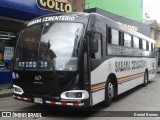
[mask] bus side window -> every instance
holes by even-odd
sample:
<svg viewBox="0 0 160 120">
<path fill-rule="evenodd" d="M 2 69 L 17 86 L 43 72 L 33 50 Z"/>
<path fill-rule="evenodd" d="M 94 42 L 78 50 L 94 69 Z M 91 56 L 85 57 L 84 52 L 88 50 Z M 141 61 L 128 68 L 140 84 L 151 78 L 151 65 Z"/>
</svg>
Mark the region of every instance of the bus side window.
<svg viewBox="0 0 160 120">
<path fill-rule="evenodd" d="M 97 33 L 95 33 L 94 36 L 94 40 L 98 40 L 97 43 L 93 43 L 96 44 L 98 44 L 98 51 L 94 53 L 92 53 L 91 58 L 96 59 L 101 59 L 102 57 L 102 38 L 101 34 Z"/>
<path fill-rule="evenodd" d="M 139 49 L 139 38 L 135 37 L 133 37 L 133 47 Z"/>
<path fill-rule="evenodd" d="M 119 45 L 119 31 L 118 31 L 114 29 L 110 29 L 112 28 L 108 27 L 108 35 L 107 33 L 108 39 L 108 43 L 110 44 Z"/>
<path fill-rule="evenodd" d="M 119 31 L 118 31 L 114 29 L 112 29 L 111 33 L 112 37 L 111 44 L 118 45 L 119 45 Z"/>
<path fill-rule="evenodd" d="M 143 42 L 142 45 L 144 50 L 146 50 L 146 41 L 144 40 L 141 41 Z"/>
<path fill-rule="evenodd" d="M 142 39 L 139 39 L 139 48 L 142 49 L 143 43 L 142 44 Z"/>
<path fill-rule="evenodd" d="M 151 51 L 151 43 L 149 41 L 149 51 Z"/>
<path fill-rule="evenodd" d="M 108 27 L 108 35 L 107 33 L 108 39 L 108 43 L 111 44 L 112 37 L 111 33 L 111 29 L 112 28 Z"/>
<path fill-rule="evenodd" d="M 153 43 L 151 43 L 151 51 L 153 51 Z"/>
<path fill-rule="evenodd" d="M 146 50 L 149 50 L 149 43 L 150 42 L 146 41 Z"/>
<path fill-rule="evenodd" d="M 124 46 L 129 47 L 131 47 L 131 43 L 132 37 L 128 34 L 124 33 Z"/>
</svg>

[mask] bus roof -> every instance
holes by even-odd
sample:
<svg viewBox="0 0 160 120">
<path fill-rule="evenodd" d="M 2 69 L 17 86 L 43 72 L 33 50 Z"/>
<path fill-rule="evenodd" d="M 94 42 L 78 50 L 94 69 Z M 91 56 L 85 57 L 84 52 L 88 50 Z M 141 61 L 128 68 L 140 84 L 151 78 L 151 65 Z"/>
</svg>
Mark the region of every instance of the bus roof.
<svg viewBox="0 0 160 120">
<path fill-rule="evenodd" d="M 93 16 L 94 15 L 98 17 L 102 17 L 104 21 L 105 18 L 106 25 L 108 23 L 112 23 L 108 25 L 118 29 L 119 30 L 127 33 L 137 37 L 141 39 L 143 39 L 150 42 L 155 43 L 155 40 L 152 39 L 140 33 L 126 27 L 120 24 L 119 24 L 112 20 L 104 16 L 97 13 L 91 13 L 75 12 L 71 12 L 69 13 L 58 13 L 50 14 L 42 16 L 41 16 L 30 21 L 26 22 L 22 28 L 28 27 L 36 24 L 45 22 L 58 21 L 63 21 L 67 22 L 72 21 L 85 23 L 87 24 L 89 17 L 89 16 Z"/>
<path fill-rule="evenodd" d="M 116 28 L 121 31 L 125 32 L 132 35 L 141 39 L 143 39 L 149 42 L 155 43 L 155 40 L 152 39 L 140 33 L 126 27 L 126 26 L 119 24 L 111 19 L 104 16 L 100 14 L 96 13 L 89 13 L 92 14 L 105 18 L 103 19 L 106 19 L 106 23 L 107 21 L 111 23 L 111 24 L 108 25 L 115 27 L 113 28 Z"/>
</svg>

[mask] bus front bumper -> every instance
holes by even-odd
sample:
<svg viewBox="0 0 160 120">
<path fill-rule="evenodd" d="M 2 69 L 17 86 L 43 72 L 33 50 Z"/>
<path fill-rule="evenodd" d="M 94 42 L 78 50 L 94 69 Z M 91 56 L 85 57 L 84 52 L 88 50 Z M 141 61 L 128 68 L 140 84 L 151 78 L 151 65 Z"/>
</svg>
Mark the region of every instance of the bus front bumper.
<svg viewBox="0 0 160 120">
<path fill-rule="evenodd" d="M 68 107 L 66 106 L 71 107 L 80 107 L 84 108 L 85 107 L 89 107 L 90 105 L 88 103 L 89 99 L 83 100 L 68 100 L 60 99 L 56 99 L 52 97 L 47 97 L 40 95 L 42 96 L 34 95 L 29 95 L 27 94 L 19 95 L 15 93 L 13 93 L 13 98 L 17 100 L 29 102 L 39 104 L 50 105 L 57 106 L 61 106 L 66 107 L 64 106 Z"/>
</svg>

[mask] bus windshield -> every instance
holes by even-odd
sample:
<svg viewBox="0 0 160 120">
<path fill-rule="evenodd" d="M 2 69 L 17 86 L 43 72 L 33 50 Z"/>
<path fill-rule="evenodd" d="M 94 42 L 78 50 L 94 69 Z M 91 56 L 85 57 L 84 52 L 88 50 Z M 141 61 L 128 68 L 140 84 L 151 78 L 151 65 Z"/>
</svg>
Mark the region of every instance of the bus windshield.
<svg viewBox="0 0 160 120">
<path fill-rule="evenodd" d="M 15 59 L 15 69 L 19 69 L 28 70 L 28 69 L 33 70 L 46 70 L 69 71 L 75 71 L 78 69 L 77 66 L 79 41 L 82 34 L 83 24 L 79 23 L 75 23 L 53 22 L 51 23 L 47 23 L 35 25 L 22 30 L 17 47 Z"/>
</svg>

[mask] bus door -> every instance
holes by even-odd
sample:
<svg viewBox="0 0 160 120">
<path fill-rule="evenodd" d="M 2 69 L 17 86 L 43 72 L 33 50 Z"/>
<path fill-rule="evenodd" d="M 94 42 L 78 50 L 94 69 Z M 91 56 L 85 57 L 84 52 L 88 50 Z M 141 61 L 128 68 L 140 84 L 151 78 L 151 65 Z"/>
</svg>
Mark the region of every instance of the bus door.
<svg viewBox="0 0 160 120">
<path fill-rule="evenodd" d="M 102 77 L 102 76 L 100 72 L 102 70 L 97 70 L 100 69 L 99 67 L 103 61 L 102 58 L 102 35 L 100 33 L 96 32 L 91 32 L 89 36 L 89 46 L 90 50 L 89 48 L 90 64 L 90 75 L 91 91 L 91 97 L 92 105 L 97 104 L 95 103 L 101 102 L 99 98 L 102 98 L 103 100 L 104 94 L 104 90 L 101 90 L 102 85 L 104 88 L 104 80 L 100 78 Z M 102 91 L 102 95 L 101 93 Z"/>
</svg>

